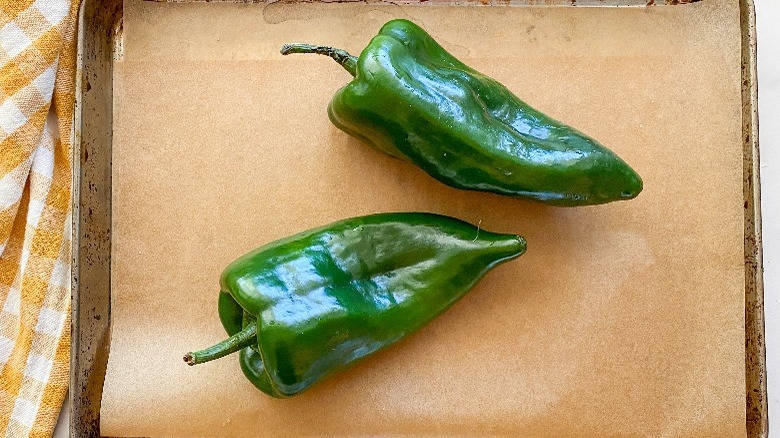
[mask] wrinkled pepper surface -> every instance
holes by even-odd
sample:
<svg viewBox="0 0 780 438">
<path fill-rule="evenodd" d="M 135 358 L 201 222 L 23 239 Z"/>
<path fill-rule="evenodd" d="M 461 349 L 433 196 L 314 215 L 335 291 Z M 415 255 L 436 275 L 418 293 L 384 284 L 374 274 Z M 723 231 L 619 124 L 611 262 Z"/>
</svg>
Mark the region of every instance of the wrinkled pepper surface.
<svg viewBox="0 0 780 438">
<path fill-rule="evenodd" d="M 240 364 L 245 375 L 257 388 L 274 397 L 289 397 L 304 391 L 316 382 L 393 343 L 415 331 L 444 311 L 460 298 L 490 269 L 525 252 L 526 242 L 521 236 L 488 232 L 454 218 L 426 213 L 387 213 L 349 219 L 270 243 L 234 261 L 223 271 L 218 304 L 219 317 L 230 338 L 212 347 L 186 355 L 184 359 L 191 366 L 240 351 Z"/>
<path fill-rule="evenodd" d="M 399 19 L 386 23 L 359 56 L 355 57 L 343 50 L 307 44 L 286 44 L 281 53 L 316 53 L 331 56 L 355 78 L 335 94 L 328 108 L 329 117 L 338 128 L 386 153 L 416 165 L 441 182 L 456 188 L 491 192 L 563 206 L 580 206 L 634 198 L 642 191 L 643 183 L 638 174 L 614 153 L 586 135 L 535 110 L 497 81 L 468 67 L 446 51 L 424 30 L 410 21 Z"/>
</svg>

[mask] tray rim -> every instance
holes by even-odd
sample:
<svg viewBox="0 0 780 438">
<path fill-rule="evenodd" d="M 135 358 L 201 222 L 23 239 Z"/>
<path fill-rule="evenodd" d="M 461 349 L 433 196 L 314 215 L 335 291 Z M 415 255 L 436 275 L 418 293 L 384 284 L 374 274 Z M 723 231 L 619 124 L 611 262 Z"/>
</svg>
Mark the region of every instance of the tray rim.
<svg viewBox="0 0 780 438">
<path fill-rule="evenodd" d="M 111 146 L 112 109 L 113 62 L 121 51 L 122 17 L 123 0 L 83 0 L 79 13 L 73 155 L 71 314 L 70 414 L 70 437 L 99 437 L 99 410 L 110 336 Z M 762 252 L 759 161 L 755 10 L 753 0 L 739 0 L 742 50 L 743 183 L 745 231 L 745 289 L 746 431 L 749 438 L 768 437 L 768 417 L 764 328 L 764 300 Z M 528 6 L 551 5 L 565 7 L 668 7 L 678 2 L 680 6 L 700 0 L 663 0 L 667 5 L 655 4 L 655 0 L 433 0 L 428 3 L 481 6 Z M 236 3 L 272 3 L 265 0 L 215 0 Z M 210 0 L 145 0 L 167 2 L 189 2 Z M 402 0 L 391 3 L 416 4 L 424 0 Z M 338 2 L 360 2 L 360 0 L 334 0 Z M 380 0 L 368 0 L 372 3 L 385 3 Z"/>
</svg>

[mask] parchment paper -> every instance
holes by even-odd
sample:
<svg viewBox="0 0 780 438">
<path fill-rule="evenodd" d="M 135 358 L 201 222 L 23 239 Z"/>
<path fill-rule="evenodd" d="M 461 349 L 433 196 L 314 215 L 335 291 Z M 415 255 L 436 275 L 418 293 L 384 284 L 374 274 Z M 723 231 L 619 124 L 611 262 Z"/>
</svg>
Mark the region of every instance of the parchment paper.
<svg viewBox="0 0 780 438">
<path fill-rule="evenodd" d="M 510 435 L 534 437 L 733 437 L 745 435 L 743 215 L 738 1 L 707 0 L 692 5 L 642 8 L 375 6 L 363 4 L 184 4 L 126 1 L 122 57 L 115 70 L 112 339 L 102 407 L 102 434 L 116 436 Z M 182 354 L 225 338 L 216 313 L 219 273 L 231 260 L 266 242 L 347 217 L 384 211 L 431 211 L 455 216 L 495 231 L 520 233 L 528 239 L 528 254 L 493 271 L 456 306 L 415 335 L 293 399 L 268 398 L 244 379 L 235 356 L 193 368 L 183 364 Z M 599 139 L 631 164 L 645 179 L 645 191 L 634 201 L 585 208 L 565 209 L 446 187 L 412 166 L 375 151 L 331 126 L 325 109 L 333 93 L 352 78 L 331 59 L 314 55 L 280 56 L 279 46 L 292 41 L 329 44 L 358 54 L 385 21 L 402 16 L 418 22 L 458 58 L 502 82 L 536 108 Z"/>
</svg>

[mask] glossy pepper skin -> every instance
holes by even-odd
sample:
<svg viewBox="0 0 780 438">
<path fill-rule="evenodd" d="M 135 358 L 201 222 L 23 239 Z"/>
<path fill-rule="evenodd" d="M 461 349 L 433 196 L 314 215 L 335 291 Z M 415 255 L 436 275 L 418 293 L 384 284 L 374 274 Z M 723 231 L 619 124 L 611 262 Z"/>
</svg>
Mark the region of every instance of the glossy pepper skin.
<svg viewBox="0 0 780 438">
<path fill-rule="evenodd" d="M 519 236 L 487 232 L 457 219 L 428 213 L 387 213 L 349 219 L 268 244 L 234 261 L 223 271 L 218 304 L 220 319 L 230 338 L 213 347 L 184 356 L 190 365 L 214 359 L 239 350 L 241 367 L 245 375 L 257 388 L 274 397 L 289 397 L 304 391 L 316 382 L 389 345 L 417 330 L 455 303 L 491 268 L 525 253 L 525 240 Z"/>
<path fill-rule="evenodd" d="M 441 182 L 456 188 L 491 192 L 562 206 L 580 206 L 634 198 L 641 192 L 643 184 L 638 174 L 614 153 L 586 135 L 545 115 L 526 104 L 500 83 L 470 68 L 448 53 L 424 30 L 410 21 L 399 19 L 386 23 L 357 58 L 342 50 L 305 44 L 286 44 L 281 53 L 317 53 L 331 56 L 355 77 L 335 94 L 328 108 L 329 117 L 338 128 L 386 153 L 416 165 Z"/>
</svg>

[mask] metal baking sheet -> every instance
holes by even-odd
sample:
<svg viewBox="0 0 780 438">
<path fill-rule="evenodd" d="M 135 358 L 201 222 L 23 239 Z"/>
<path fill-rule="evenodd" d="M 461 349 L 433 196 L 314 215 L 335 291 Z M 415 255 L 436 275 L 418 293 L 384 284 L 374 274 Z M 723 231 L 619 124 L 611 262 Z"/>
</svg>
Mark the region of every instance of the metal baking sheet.
<svg viewBox="0 0 780 438">
<path fill-rule="evenodd" d="M 73 281 L 71 381 L 71 436 L 99 436 L 99 414 L 104 372 L 110 346 L 111 179 L 113 98 L 112 93 L 114 59 L 121 55 L 122 0 L 85 0 L 82 6 L 79 33 L 79 66 L 77 86 L 76 138 L 74 155 L 74 214 Z M 742 33 L 742 74 L 745 242 L 746 399 L 747 429 L 749 438 L 767 436 L 766 374 L 764 354 L 763 305 L 758 167 L 757 102 L 755 63 L 755 21 L 752 0 L 741 0 L 740 4 Z M 669 7 L 684 7 L 687 2 L 667 1 L 665 5 L 653 5 L 654 1 L 604 0 L 514 1 L 508 3 L 519 6 L 540 4 L 582 8 L 592 6 Z M 506 5 L 507 1 L 458 1 L 451 4 L 470 5 Z"/>
</svg>

